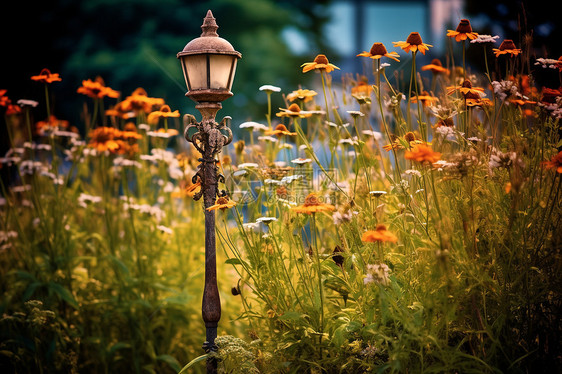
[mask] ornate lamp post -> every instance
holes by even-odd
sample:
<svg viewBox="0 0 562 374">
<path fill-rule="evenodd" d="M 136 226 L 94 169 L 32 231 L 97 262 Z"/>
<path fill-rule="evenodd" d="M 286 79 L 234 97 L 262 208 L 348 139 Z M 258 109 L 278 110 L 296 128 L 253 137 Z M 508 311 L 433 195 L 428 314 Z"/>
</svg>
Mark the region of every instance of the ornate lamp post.
<svg viewBox="0 0 562 374">
<path fill-rule="evenodd" d="M 237 61 L 241 56 L 228 41 L 219 37 L 216 31 L 218 27 L 210 9 L 203 21 L 201 36 L 189 42 L 177 56 L 180 60 L 188 91 L 186 96 L 197 102 L 196 108 L 202 115 L 202 122 L 197 122 L 193 116 L 186 115 L 185 137 L 202 155 L 197 173 L 193 176 L 192 183 L 201 183 L 201 191 L 194 196 L 195 201 L 203 197 L 205 212 L 205 282 L 202 305 L 202 315 L 206 328 L 206 340 L 203 347 L 207 353 L 218 350 L 215 344 L 217 328 L 221 315 L 220 299 L 217 285 L 216 264 L 215 212 L 206 209 L 214 204 L 217 197 L 225 196 L 227 192 L 218 190 L 218 181 L 224 182 L 224 176 L 218 173 L 216 156 L 224 146 L 232 141 L 232 132 L 226 125 L 229 117 L 225 117 L 220 124 L 215 121 L 215 115 L 222 107 L 221 102 L 233 95 L 231 91 Z M 207 373 L 216 373 L 216 360 L 207 360 Z"/>
</svg>

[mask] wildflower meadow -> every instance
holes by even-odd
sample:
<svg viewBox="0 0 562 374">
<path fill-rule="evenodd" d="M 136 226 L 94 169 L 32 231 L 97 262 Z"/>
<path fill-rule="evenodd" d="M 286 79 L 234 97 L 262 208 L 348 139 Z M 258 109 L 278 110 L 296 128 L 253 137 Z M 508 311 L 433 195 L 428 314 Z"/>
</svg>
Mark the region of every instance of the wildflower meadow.
<svg viewBox="0 0 562 374">
<path fill-rule="evenodd" d="M 218 352 L 205 354 L 201 347 L 206 330 L 200 316 L 204 271 L 204 212 L 201 185 L 195 177 L 202 155 L 184 139 L 184 130 L 198 113 L 182 113 L 141 87 L 124 93 L 99 77 L 86 77 L 76 83 L 76 94 L 84 99 L 80 125 L 55 117 L 55 108 L 65 97 L 53 98 L 52 88 L 66 78 L 46 68 L 20 81 L 43 88 L 44 96 L 32 99 L 13 97 L 0 87 L 0 107 L 10 147 L 1 157 L 0 240 L 0 369 L 4 373 L 203 373 L 208 355 L 217 357 L 219 373 L 556 373 L 562 366 L 562 181 L 562 60 L 533 55 L 514 40 L 479 34 L 465 18 L 446 34 L 452 51 L 446 58 L 420 64 L 421 57 L 431 56 L 433 45 L 417 32 L 398 36 L 392 46 L 373 41 L 370 51 L 356 51 L 356 58 L 369 66 L 369 74 L 346 74 L 323 53 L 294 66 L 294 75 L 315 76 L 310 87 L 279 87 L 259 81 L 255 95 L 264 97 L 263 116 L 242 122 L 232 113 L 219 113 L 236 135 L 215 160 L 221 174 L 219 189 L 226 191 L 210 209 L 216 213 L 217 273 L 222 309 L 217 341 Z M 468 50 L 484 59 L 484 71 L 472 70 L 465 59 Z M 531 71 L 551 71 L 554 81 L 538 86 Z M 409 62 L 399 73 L 386 74 L 392 65 Z M 282 98 L 285 107 L 273 107 L 271 98 Z M 342 80 L 332 79 L 336 69 L 342 73 Z"/>
</svg>

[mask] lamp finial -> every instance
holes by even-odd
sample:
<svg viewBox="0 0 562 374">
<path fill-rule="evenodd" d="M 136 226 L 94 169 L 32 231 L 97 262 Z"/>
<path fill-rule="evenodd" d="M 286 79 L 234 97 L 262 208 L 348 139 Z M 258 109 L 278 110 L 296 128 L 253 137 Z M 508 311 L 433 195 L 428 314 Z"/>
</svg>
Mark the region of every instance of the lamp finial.
<svg viewBox="0 0 562 374">
<path fill-rule="evenodd" d="M 216 20 L 213 15 L 211 11 L 212 10 L 208 10 L 202 26 L 200 27 L 203 31 L 201 35 L 203 37 L 207 36 L 211 36 L 218 37 L 217 31 L 218 27 Z"/>
</svg>

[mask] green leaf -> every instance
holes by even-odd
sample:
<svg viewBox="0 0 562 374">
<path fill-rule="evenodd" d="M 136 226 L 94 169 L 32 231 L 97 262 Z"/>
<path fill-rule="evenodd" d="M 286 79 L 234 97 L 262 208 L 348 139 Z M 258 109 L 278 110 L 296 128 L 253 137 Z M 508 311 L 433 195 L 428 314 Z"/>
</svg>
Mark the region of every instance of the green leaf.
<svg viewBox="0 0 562 374">
<path fill-rule="evenodd" d="M 173 356 L 165 354 L 163 354 L 156 357 L 157 360 L 162 361 L 168 364 L 173 370 L 177 372 L 181 370 L 181 367 L 179 363 Z"/>
<path fill-rule="evenodd" d="M 54 282 L 49 282 L 48 286 L 49 290 L 54 292 L 64 301 L 76 309 L 79 309 L 79 306 L 77 302 L 74 298 L 70 291 L 59 284 Z"/>
<path fill-rule="evenodd" d="M 183 374 L 187 373 L 187 369 L 188 369 L 195 364 L 201 361 L 206 359 L 209 355 L 210 354 L 204 354 L 194 359 L 181 369 L 178 374 Z"/>
<path fill-rule="evenodd" d="M 230 258 L 225 261 L 226 264 L 234 265 L 238 265 L 242 264 L 241 260 L 240 260 L 237 258 Z"/>
<path fill-rule="evenodd" d="M 127 349 L 131 348 L 131 345 L 128 343 L 122 342 L 118 342 L 113 345 L 110 348 L 108 352 L 111 355 L 115 354 L 116 351 L 123 349 Z"/>
<path fill-rule="evenodd" d="M 305 317 L 307 315 L 294 311 L 288 311 L 283 314 L 283 315 L 279 317 L 279 319 L 284 320 L 291 321 L 295 321 L 300 320 L 300 319 Z"/>
</svg>

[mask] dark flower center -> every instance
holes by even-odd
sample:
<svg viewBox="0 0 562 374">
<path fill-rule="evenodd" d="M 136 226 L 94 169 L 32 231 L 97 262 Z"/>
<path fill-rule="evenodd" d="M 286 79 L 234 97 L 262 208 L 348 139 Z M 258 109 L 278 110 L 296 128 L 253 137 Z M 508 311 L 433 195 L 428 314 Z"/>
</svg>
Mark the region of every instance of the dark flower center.
<svg viewBox="0 0 562 374">
<path fill-rule="evenodd" d="M 417 32 L 411 32 L 406 41 L 408 43 L 411 45 L 420 45 L 423 43 L 420 34 Z"/>
<path fill-rule="evenodd" d="M 472 29 L 470 23 L 468 19 L 461 19 L 460 23 L 459 24 L 456 29 L 457 32 L 464 33 L 471 33 L 472 31 Z"/>
<path fill-rule="evenodd" d="M 514 43 L 511 39 L 505 39 L 501 44 L 499 48 L 499 50 L 511 50 L 516 49 L 516 47 Z"/>
<path fill-rule="evenodd" d="M 314 61 L 315 63 L 320 64 L 326 64 L 326 66 L 329 62 L 326 56 L 322 54 L 318 55 L 317 55 Z"/>
<path fill-rule="evenodd" d="M 383 55 L 387 54 L 387 51 L 383 43 L 374 43 L 371 48 L 370 50 L 370 54 L 373 55 Z"/>
</svg>

